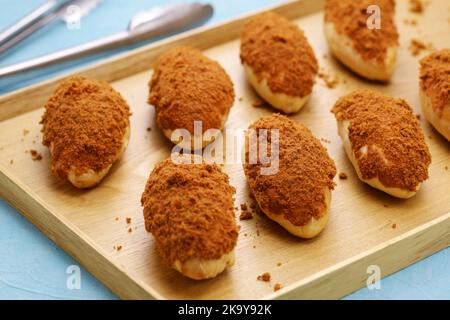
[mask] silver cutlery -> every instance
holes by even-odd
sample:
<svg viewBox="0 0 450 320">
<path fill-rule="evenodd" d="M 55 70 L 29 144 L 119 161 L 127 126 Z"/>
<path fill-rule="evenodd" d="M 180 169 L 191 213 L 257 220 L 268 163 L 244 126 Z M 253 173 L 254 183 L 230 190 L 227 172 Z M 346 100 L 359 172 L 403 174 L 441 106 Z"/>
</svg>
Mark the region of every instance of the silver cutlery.
<svg viewBox="0 0 450 320">
<path fill-rule="evenodd" d="M 140 12 L 133 16 L 126 31 L 121 32 L 96 40 L 36 58 L 1 68 L 0 69 L 0 77 L 16 74 L 25 71 L 40 67 L 45 66 L 109 49 L 115 48 L 125 45 L 135 43 L 142 40 L 167 34 L 187 29 L 207 20 L 213 15 L 213 8 L 210 4 L 194 3 L 179 3 L 160 6 L 147 11 Z"/>
<path fill-rule="evenodd" d="M 8 50 L 35 32 L 59 18 L 66 22 L 70 22 L 70 16 L 68 13 L 68 9 L 72 6 L 76 6 L 79 17 L 83 17 L 93 10 L 102 0 L 67 0 L 62 2 L 54 1 L 49 1 L 30 14 L 25 17 L 2 33 L 0 35 L 0 56 Z"/>
</svg>

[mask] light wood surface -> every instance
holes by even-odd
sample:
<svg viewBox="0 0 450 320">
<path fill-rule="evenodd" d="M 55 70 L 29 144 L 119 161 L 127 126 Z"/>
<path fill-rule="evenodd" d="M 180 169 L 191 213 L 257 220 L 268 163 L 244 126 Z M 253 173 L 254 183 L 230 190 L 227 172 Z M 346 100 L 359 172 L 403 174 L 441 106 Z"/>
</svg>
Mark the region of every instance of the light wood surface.
<svg viewBox="0 0 450 320">
<path fill-rule="evenodd" d="M 239 222 L 241 227 L 236 253 L 236 264 L 223 274 L 212 280 L 196 281 L 188 279 L 162 264 L 151 236 L 144 228 L 140 199 L 147 177 L 156 162 L 169 156 L 172 145 L 155 125 L 153 108 L 147 104 L 148 89 L 147 83 L 151 75 L 149 67 L 155 56 L 175 44 L 188 44 L 204 49 L 208 56 L 219 61 L 232 78 L 235 86 L 236 99 L 225 128 L 241 130 L 260 117 L 276 111 L 268 107 L 255 108 L 252 103 L 258 99 L 248 84 L 239 60 L 239 42 L 236 37 L 244 19 L 238 19 L 211 29 L 204 29 L 148 46 L 81 71 L 85 75 L 109 80 L 130 104 L 132 111 L 130 144 L 122 159 L 116 164 L 100 186 L 91 190 L 78 190 L 51 177 L 49 152 L 41 144 L 40 119 L 43 113 L 42 106 L 57 82 L 51 80 L 0 98 L 0 194 L 92 273 L 122 298 L 173 298 L 177 299 L 338 298 L 365 285 L 368 265 L 379 265 L 383 277 L 450 245 L 450 145 L 421 118 L 433 159 L 430 169 L 430 178 L 415 197 L 409 200 L 395 199 L 360 182 L 344 152 L 330 108 L 338 97 L 355 88 L 370 87 L 391 95 L 404 98 L 420 113 L 418 89 L 418 57 L 412 57 L 408 50 L 410 38 L 424 39 L 438 48 L 450 43 L 448 19 L 448 0 L 431 1 L 423 15 L 408 14 L 407 1 L 398 1 L 397 19 L 401 38 L 399 61 L 391 85 L 369 83 L 355 76 L 330 56 L 323 34 L 321 5 L 323 1 L 307 0 L 283 5 L 276 10 L 294 20 L 303 28 L 315 51 L 322 69 L 341 80 L 336 89 L 328 89 L 319 78 L 310 101 L 299 114 L 290 117 L 307 125 L 324 143 L 340 171 L 345 171 L 349 176 L 347 180 L 336 179 L 337 185 L 332 198 L 329 224 L 320 236 L 311 240 L 298 239 L 264 216 L 254 215 L 254 219 Z M 241 163 L 233 163 L 224 167 L 237 191 L 236 204 L 251 202 Z M 271 283 L 257 281 L 255 277 L 265 272 L 272 273 Z M 43 153 L 42 161 L 31 160 L 30 148 Z M 406 25 L 403 19 L 413 17 L 419 21 L 417 26 Z M 280 283 L 284 289 L 273 293 L 274 283 Z M 127 226 L 126 217 L 132 218 L 131 224 Z M 123 246 L 119 252 L 113 246 Z"/>
</svg>

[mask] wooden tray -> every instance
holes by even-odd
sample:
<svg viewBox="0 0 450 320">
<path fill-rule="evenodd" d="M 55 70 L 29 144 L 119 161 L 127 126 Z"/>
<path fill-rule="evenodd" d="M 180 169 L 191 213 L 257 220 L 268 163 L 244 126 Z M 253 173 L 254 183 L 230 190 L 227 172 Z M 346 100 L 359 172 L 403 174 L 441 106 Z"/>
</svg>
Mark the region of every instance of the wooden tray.
<svg viewBox="0 0 450 320">
<path fill-rule="evenodd" d="M 341 83 L 332 91 L 319 79 L 310 101 L 303 110 L 292 118 L 305 124 L 325 143 L 339 170 L 349 174 L 348 180 L 338 180 L 333 196 L 330 221 L 324 232 L 317 238 L 306 241 L 293 237 L 275 223 L 262 216 L 255 215 L 254 219 L 240 222 L 241 228 L 236 253 L 236 265 L 217 278 L 206 281 L 193 281 L 164 266 L 155 250 L 152 237 L 144 229 L 140 197 L 149 173 L 156 162 L 169 156 L 172 146 L 155 125 L 153 108 L 146 103 L 152 63 L 155 57 L 174 45 L 184 44 L 204 49 L 206 54 L 220 62 L 233 79 L 237 98 L 226 123 L 227 128 L 244 129 L 253 121 L 275 111 L 269 107 L 255 108 L 251 103 L 258 99 L 247 83 L 239 59 L 239 32 L 243 23 L 250 15 L 212 27 L 199 29 L 144 47 L 80 70 L 76 73 L 109 81 L 121 92 L 132 108 L 131 142 L 123 158 L 113 169 L 101 185 L 93 190 L 80 191 L 50 176 L 48 151 L 41 145 L 40 120 L 43 105 L 61 77 L 0 97 L 0 175 L 1 195 L 27 217 L 50 238 L 86 267 L 90 272 L 122 298 L 226 299 L 285 298 L 338 298 L 364 286 L 368 277 L 368 265 L 378 265 L 385 276 L 448 246 L 450 242 L 450 170 L 450 145 L 421 118 L 433 159 L 429 178 L 415 198 L 406 201 L 395 199 L 365 185 L 358 180 L 344 152 L 330 108 L 338 97 L 355 88 L 372 87 L 390 95 L 404 97 L 419 113 L 418 86 L 418 61 L 407 50 L 411 37 L 425 38 L 437 47 L 450 41 L 446 0 L 429 2 L 424 15 L 416 16 L 418 27 L 405 25 L 404 19 L 413 16 L 408 11 L 406 1 L 398 1 L 397 20 L 401 36 L 401 47 L 396 72 L 390 85 L 371 84 L 356 77 L 330 56 L 322 31 L 322 1 L 305 0 L 276 6 L 273 10 L 296 21 L 305 31 L 324 70 L 339 77 Z M 244 202 L 250 203 L 246 181 L 240 163 L 224 167 L 237 191 L 236 206 Z M 256 276 L 269 271 L 273 277 L 270 283 L 257 281 Z M 43 154 L 43 161 L 32 161 L 29 151 L 34 148 Z M 275 282 L 282 284 L 283 290 L 272 292 Z M 128 227 L 125 217 L 131 217 L 132 221 Z M 123 246 L 119 252 L 113 246 Z"/>
</svg>

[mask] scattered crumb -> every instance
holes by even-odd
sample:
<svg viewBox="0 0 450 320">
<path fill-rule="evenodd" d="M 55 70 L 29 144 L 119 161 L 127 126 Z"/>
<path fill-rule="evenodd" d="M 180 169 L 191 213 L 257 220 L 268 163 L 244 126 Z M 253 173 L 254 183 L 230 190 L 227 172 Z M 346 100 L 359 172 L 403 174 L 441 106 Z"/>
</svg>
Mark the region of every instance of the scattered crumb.
<svg viewBox="0 0 450 320">
<path fill-rule="evenodd" d="M 242 210 L 239 219 L 242 220 L 248 220 L 253 218 L 253 216 L 251 212 L 244 210 Z"/>
<path fill-rule="evenodd" d="M 416 117 L 419 121 L 421 119 L 421 115 L 419 114 L 417 114 Z"/>
<path fill-rule="evenodd" d="M 243 97 L 239 97 L 238 100 L 238 101 L 242 102 L 240 101 L 243 101 Z"/>
<path fill-rule="evenodd" d="M 253 245 L 254 250 L 256 247 L 256 245 Z"/>
<path fill-rule="evenodd" d="M 260 236 L 260 230 L 258 229 L 256 230 L 257 236 Z"/>
<path fill-rule="evenodd" d="M 241 210 L 245 211 L 249 208 L 248 207 L 246 203 L 241 203 L 240 206 Z"/>
<path fill-rule="evenodd" d="M 383 204 L 384 207 L 387 208 L 389 207 L 387 204 Z"/>
<path fill-rule="evenodd" d="M 116 251 L 121 251 L 122 249 L 122 245 L 119 245 L 115 247 Z"/>
<path fill-rule="evenodd" d="M 443 168 L 447 171 L 448 171 L 448 167 L 447 165 Z"/>
<path fill-rule="evenodd" d="M 283 264 L 280 262 L 278 262 L 277 265 L 279 267 Z"/>
<path fill-rule="evenodd" d="M 323 80 L 325 84 L 328 88 L 333 89 L 337 86 L 339 82 L 337 77 L 336 76 L 332 76 L 328 74 L 323 70 L 319 70 L 318 77 Z"/>
<path fill-rule="evenodd" d="M 126 223 L 129 224 L 131 223 L 131 218 L 130 217 L 126 217 Z"/>
<path fill-rule="evenodd" d="M 396 229 L 397 225 L 396 223 L 393 223 L 391 227 L 393 228 L 391 229 Z"/>
<path fill-rule="evenodd" d="M 36 140 L 32 140 L 32 143 L 35 144 L 36 142 Z"/>
<path fill-rule="evenodd" d="M 19 140 L 22 142 L 24 142 L 24 139 L 22 138 Z"/>
<path fill-rule="evenodd" d="M 274 286 L 274 291 L 277 291 L 281 289 L 282 287 L 280 283 L 276 283 Z"/>
<path fill-rule="evenodd" d="M 119 219 L 119 217 L 117 217 L 116 216 L 115 221 L 118 221 Z"/>
<path fill-rule="evenodd" d="M 32 149 L 31 151 L 30 149 L 30 153 L 33 161 L 38 161 L 42 159 L 42 155 L 38 152 L 37 151 Z"/>
<path fill-rule="evenodd" d="M 348 179 L 348 177 L 347 173 L 343 172 L 340 172 L 339 175 L 339 179 L 344 180 Z"/>
<path fill-rule="evenodd" d="M 411 39 L 411 41 L 409 47 L 410 53 L 414 56 L 415 56 L 419 55 L 422 51 L 426 50 L 429 51 L 433 51 L 433 45 L 430 43 L 427 44 L 420 40 L 416 39 Z"/>
<path fill-rule="evenodd" d="M 331 144 L 331 141 L 325 138 L 320 138 L 320 140 L 324 143 Z"/>
<path fill-rule="evenodd" d="M 432 135 L 428 135 L 428 137 L 431 141 L 432 139 Z"/>
<path fill-rule="evenodd" d="M 407 25 L 409 25 L 416 26 L 417 24 L 417 20 L 413 18 L 409 19 L 404 19 L 404 23 Z"/>
<path fill-rule="evenodd" d="M 128 233 L 132 233 L 132 228 L 129 228 L 128 231 Z"/>
<path fill-rule="evenodd" d="M 262 107 L 264 106 L 264 102 L 260 100 L 257 100 L 253 102 L 252 105 L 253 107 L 258 108 Z"/>
<path fill-rule="evenodd" d="M 23 136 L 26 136 L 30 131 L 27 129 L 23 129 Z"/>
<path fill-rule="evenodd" d="M 244 233 L 244 236 L 247 237 L 247 233 Z"/>
<path fill-rule="evenodd" d="M 147 127 L 146 131 L 147 130 L 149 132 L 153 129 L 151 127 Z"/>
<path fill-rule="evenodd" d="M 422 13 L 424 10 L 423 4 L 421 0 L 410 0 L 409 3 L 409 11 L 413 13 Z"/>
<path fill-rule="evenodd" d="M 11 165 L 15 162 L 14 161 L 12 158 L 10 161 L 10 165 Z"/>
<path fill-rule="evenodd" d="M 256 207 L 255 203 L 252 203 L 249 205 L 252 210 L 254 210 Z"/>
<path fill-rule="evenodd" d="M 270 273 L 266 272 L 261 275 L 257 276 L 257 280 L 261 281 L 268 282 L 270 281 L 271 277 Z"/>
<path fill-rule="evenodd" d="M 329 58 L 328 57 L 328 56 L 325 52 L 323 55 L 324 60 L 325 59 Z"/>
</svg>

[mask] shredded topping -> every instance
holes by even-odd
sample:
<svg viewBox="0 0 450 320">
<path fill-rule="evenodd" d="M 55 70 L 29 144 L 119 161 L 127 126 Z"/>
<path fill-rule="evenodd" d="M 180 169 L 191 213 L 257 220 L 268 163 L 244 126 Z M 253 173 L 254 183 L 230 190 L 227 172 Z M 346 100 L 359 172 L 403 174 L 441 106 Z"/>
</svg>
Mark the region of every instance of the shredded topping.
<svg viewBox="0 0 450 320">
<path fill-rule="evenodd" d="M 350 121 L 348 129 L 352 149 L 359 166 L 363 180 L 378 178 L 384 186 L 416 191 L 416 186 L 428 178 L 428 167 L 431 162 L 431 156 L 424 139 L 424 135 L 418 120 L 414 115 L 411 108 L 406 101 L 381 95 L 371 90 L 363 89 L 354 92 L 339 99 L 334 106 L 332 111 L 338 121 Z"/>
<path fill-rule="evenodd" d="M 388 48 L 398 45 L 398 32 L 394 21 L 395 9 L 395 0 L 327 0 L 325 6 L 325 22 L 333 23 L 337 32 L 342 35 L 345 35 L 352 39 L 354 49 L 366 60 L 374 60 L 381 64 L 384 64 Z M 367 12 L 367 8 L 372 5 L 378 5 L 381 11 L 381 29 L 369 29 L 367 26 L 367 21 L 370 16 Z"/>
<path fill-rule="evenodd" d="M 238 234 L 238 228 L 235 222 L 233 202 L 232 197 L 236 189 L 229 185 L 228 176 L 220 170 L 220 166 L 207 164 L 176 164 L 167 159 L 156 166 L 150 175 L 141 200 L 144 210 L 145 227 L 155 238 L 158 250 L 164 261 L 171 265 L 177 260 L 184 262 L 192 258 L 205 259 L 205 260 L 218 259 L 224 254 L 231 252 L 236 245 Z"/>
<path fill-rule="evenodd" d="M 259 129 L 278 129 L 279 135 L 279 169 L 276 174 L 268 175 L 261 175 L 260 170 L 263 166 L 259 160 L 257 164 L 249 164 L 249 149 L 246 150 L 246 161 L 244 168 L 250 187 L 262 210 L 274 214 L 279 214 L 296 226 L 306 225 L 313 217 L 317 219 L 322 216 L 326 206 L 324 193 L 326 189 L 335 189 L 333 179 L 336 174 L 335 164 L 329 156 L 327 151 L 309 129 L 302 125 L 297 123 L 282 115 L 276 114 L 259 119 L 249 129 L 254 129 L 258 135 L 263 132 Z M 267 139 L 271 139 L 270 133 Z"/>
<path fill-rule="evenodd" d="M 450 49 L 444 49 L 431 54 L 420 61 L 421 66 L 420 73 L 420 83 L 421 87 L 432 100 L 433 109 L 441 116 L 444 109 L 450 107 Z"/>
<path fill-rule="evenodd" d="M 205 57 L 200 50 L 184 47 L 176 47 L 165 53 L 157 59 L 154 65 L 154 73 L 149 84 L 150 90 L 149 103 L 156 107 L 156 121 L 160 128 L 173 130 L 181 128 L 194 132 L 194 121 L 202 121 L 203 132 L 212 128 L 221 129 L 223 119 L 228 113 L 234 102 L 233 84 L 223 68 L 217 62 Z"/>
<path fill-rule="evenodd" d="M 314 78 L 318 71 L 318 65 L 313 51 L 302 30 L 286 19 L 274 13 L 269 12 L 258 15 L 250 20 L 244 25 L 241 36 L 241 42 L 240 57 L 242 62 L 251 67 L 259 81 L 266 80 L 270 89 L 274 92 L 283 93 L 290 96 L 299 97 L 305 97 L 311 93 L 314 83 Z"/>
<path fill-rule="evenodd" d="M 123 146 L 125 132 L 129 126 L 129 107 L 121 95 L 106 82 L 78 76 L 74 76 L 62 82 L 46 103 L 45 110 L 41 123 L 43 124 L 43 144 L 48 147 L 52 146 L 52 171 L 61 178 L 66 179 L 69 169 L 74 170 L 75 174 L 85 173 L 88 169 L 98 172 L 112 164 L 116 159 Z"/>
</svg>

